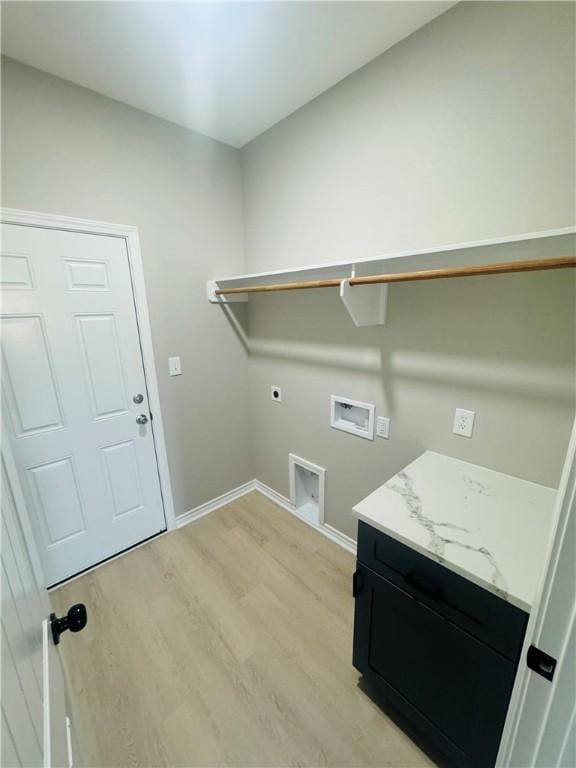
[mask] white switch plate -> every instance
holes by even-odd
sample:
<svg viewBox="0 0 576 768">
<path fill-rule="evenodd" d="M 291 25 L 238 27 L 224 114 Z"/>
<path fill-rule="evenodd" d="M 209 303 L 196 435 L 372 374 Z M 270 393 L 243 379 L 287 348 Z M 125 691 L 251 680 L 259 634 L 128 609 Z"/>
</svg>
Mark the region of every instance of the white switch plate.
<svg viewBox="0 0 576 768">
<path fill-rule="evenodd" d="M 377 436 L 382 438 L 389 439 L 390 433 L 390 417 L 377 417 L 377 423 L 376 432 Z"/>
<path fill-rule="evenodd" d="M 282 402 L 282 393 L 281 388 L 275 385 L 271 385 L 271 399 L 275 402 Z"/>
<path fill-rule="evenodd" d="M 472 434 L 475 416 L 475 412 L 463 409 L 456 409 L 453 426 L 453 433 L 460 436 L 471 438 Z"/>
<path fill-rule="evenodd" d="M 174 376 L 181 375 L 182 373 L 180 356 L 168 357 L 169 369 L 169 375 Z"/>
</svg>

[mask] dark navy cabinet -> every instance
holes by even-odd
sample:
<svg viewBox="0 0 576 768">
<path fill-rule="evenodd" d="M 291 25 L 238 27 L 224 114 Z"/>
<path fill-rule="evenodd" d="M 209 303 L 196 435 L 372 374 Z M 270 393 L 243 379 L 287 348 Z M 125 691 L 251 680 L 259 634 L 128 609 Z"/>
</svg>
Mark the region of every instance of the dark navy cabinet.
<svg viewBox="0 0 576 768">
<path fill-rule="evenodd" d="M 353 665 L 375 686 L 388 704 L 400 714 L 424 740 L 446 756 L 448 762 L 459 768 L 488 768 L 494 765 L 515 675 L 528 615 L 500 598 L 470 582 L 360 521 L 357 570 L 354 576 L 355 610 Z"/>
</svg>

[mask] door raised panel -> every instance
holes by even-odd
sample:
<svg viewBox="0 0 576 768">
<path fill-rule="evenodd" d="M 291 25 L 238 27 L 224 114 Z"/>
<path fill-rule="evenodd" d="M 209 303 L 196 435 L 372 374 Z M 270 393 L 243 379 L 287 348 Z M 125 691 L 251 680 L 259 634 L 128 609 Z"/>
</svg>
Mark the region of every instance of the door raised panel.
<svg viewBox="0 0 576 768">
<path fill-rule="evenodd" d="M 3 644 L 2 653 L 10 653 L 8 665 L 13 664 L 15 668 L 14 672 L 21 689 L 25 692 L 27 708 L 30 715 L 31 724 L 38 744 L 42 745 L 42 689 L 38 682 L 32 658 L 30 633 L 25 632 L 19 620 L 17 609 L 17 603 L 20 596 L 13 593 L 12 589 L 11 574 L 4 560 L 4 553 L 2 553 L 2 565 L 1 569 L 2 583 L 2 608 Z M 5 673 L 6 661 L 2 659 L 2 672 Z M 2 696 L 6 695 L 3 689 Z"/>
<path fill-rule="evenodd" d="M 56 387 L 45 330 L 41 316 L 3 316 L 2 321 L 2 345 L 4 368 L 3 372 L 5 389 L 9 402 L 15 436 L 23 437 L 43 431 L 57 429 L 63 427 L 63 419 Z"/>
<path fill-rule="evenodd" d="M 10 531 L 4 518 L 2 524 L 2 554 L 3 566 L 10 578 L 6 577 L 3 586 L 4 591 L 3 598 L 12 602 L 11 611 L 12 623 L 17 624 L 22 641 L 19 651 L 30 658 L 38 690 L 41 695 L 42 677 L 41 657 L 38 651 L 38 628 L 33 619 L 37 607 L 30 591 L 30 587 L 34 588 L 34 582 L 27 578 L 26 568 L 27 562 L 22 559 L 21 552 L 14 548 Z"/>
<path fill-rule="evenodd" d="M 16 460 L 31 513 L 47 585 L 53 585 L 165 529 L 165 522 L 152 424 L 139 426 L 136 420 L 140 413 L 149 415 L 147 398 L 138 409 L 132 401 L 135 394 L 147 392 L 128 248 L 124 238 L 48 227 L 1 225 L 3 248 L 0 252 L 2 347 L 0 361 L 3 367 L 2 408 L 6 418 L 6 434 Z"/>
<path fill-rule="evenodd" d="M 128 441 L 107 447 L 102 450 L 109 485 L 114 507 L 114 516 L 117 517 L 142 508 L 144 500 L 141 478 L 135 448 L 132 441 Z"/>
<path fill-rule="evenodd" d="M 25 768 L 33 768 L 42 766 L 43 751 L 42 746 L 42 703 L 39 698 L 28 700 L 25 694 L 31 686 L 21 677 L 22 663 L 15 660 L 3 620 L 1 626 L 1 637 L 2 685 L 3 693 L 2 708 L 6 721 L 7 730 L 18 740 L 19 764 Z M 6 765 L 2 756 L 2 765 Z"/>
<path fill-rule="evenodd" d="M 63 459 L 28 469 L 28 474 L 32 490 L 32 494 L 37 511 L 40 517 L 44 522 L 48 546 L 52 546 L 60 543 L 73 536 L 85 531 L 85 525 L 79 488 L 71 457 Z"/>
<path fill-rule="evenodd" d="M 126 412 L 126 392 L 119 348 L 115 317 L 110 313 L 100 315 L 77 315 L 76 320 L 88 385 L 90 390 L 95 418 L 106 418 Z"/>
<path fill-rule="evenodd" d="M 110 286 L 108 272 L 108 267 L 106 261 L 65 259 L 66 275 L 69 290 L 78 291 L 110 291 Z"/>
<path fill-rule="evenodd" d="M 28 255 L 22 254 L 7 254 L 5 253 L 0 256 L 0 286 L 4 289 L 19 290 L 34 289 L 34 283 L 31 263 Z"/>
<path fill-rule="evenodd" d="M 33 540 L 23 534 L 29 528 L 28 511 L 23 499 L 14 459 L 7 442 L 2 447 L 2 495 L 1 499 L 2 539 L 0 577 L 2 581 L 2 613 L 0 625 L 0 653 L 2 688 L 2 713 L 0 749 L 0 765 L 4 768 L 40 768 L 48 766 L 62 768 L 73 764 L 64 750 L 56 750 L 59 741 L 65 740 L 66 718 L 72 715 L 66 702 L 66 686 L 62 675 L 53 675 L 54 661 L 59 661 L 58 649 L 48 636 L 48 619 L 51 609 L 47 593 L 38 586 L 33 561 L 36 557 Z"/>
</svg>

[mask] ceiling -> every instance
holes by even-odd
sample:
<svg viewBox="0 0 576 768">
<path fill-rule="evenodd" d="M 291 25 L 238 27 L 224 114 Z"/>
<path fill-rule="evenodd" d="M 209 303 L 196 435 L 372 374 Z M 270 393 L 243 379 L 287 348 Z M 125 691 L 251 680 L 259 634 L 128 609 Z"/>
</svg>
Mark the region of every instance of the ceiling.
<svg viewBox="0 0 576 768">
<path fill-rule="evenodd" d="M 329 2 L 71 2 L 2 2 L 2 51 L 6 55 L 140 109 L 225 142 L 238 148 L 455 4 L 451 2 Z"/>
</svg>

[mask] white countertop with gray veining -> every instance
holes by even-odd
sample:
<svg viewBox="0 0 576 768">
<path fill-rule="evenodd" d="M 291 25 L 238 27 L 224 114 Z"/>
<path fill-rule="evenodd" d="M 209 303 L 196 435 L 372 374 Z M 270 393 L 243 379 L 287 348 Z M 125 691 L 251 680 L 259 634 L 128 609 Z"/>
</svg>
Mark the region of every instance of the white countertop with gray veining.
<svg viewBox="0 0 576 768">
<path fill-rule="evenodd" d="M 355 506 L 353 511 L 357 518 L 381 530 L 386 534 L 528 612 L 531 607 L 547 548 L 557 490 L 429 451 L 427 451 Z"/>
</svg>

